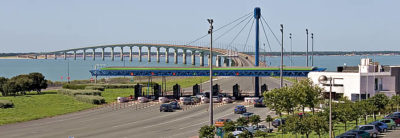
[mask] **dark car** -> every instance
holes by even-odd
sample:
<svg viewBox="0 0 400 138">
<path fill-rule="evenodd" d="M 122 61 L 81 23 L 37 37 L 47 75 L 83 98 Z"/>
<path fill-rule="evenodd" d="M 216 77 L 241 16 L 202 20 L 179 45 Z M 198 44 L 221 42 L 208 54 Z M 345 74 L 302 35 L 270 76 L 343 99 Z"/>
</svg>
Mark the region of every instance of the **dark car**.
<svg viewBox="0 0 400 138">
<path fill-rule="evenodd" d="M 162 104 L 160 107 L 160 112 L 173 112 L 173 108 L 172 108 L 171 104 Z"/>
<path fill-rule="evenodd" d="M 247 112 L 246 107 L 242 105 L 239 105 L 235 107 L 234 112 L 236 114 L 241 114 Z"/>
<path fill-rule="evenodd" d="M 178 102 L 176 101 L 171 102 L 170 104 L 172 107 L 172 109 L 180 109 L 180 106 Z"/>
<path fill-rule="evenodd" d="M 281 124 L 285 124 L 285 118 L 277 118 L 279 119 L 275 119 L 272 123 L 272 127 L 273 126 L 276 128 L 280 126 Z"/>
<path fill-rule="evenodd" d="M 394 117 L 385 117 L 385 119 L 392 119 L 396 124 L 396 126 L 400 126 L 400 118 Z"/>
<path fill-rule="evenodd" d="M 348 137 L 357 138 L 370 138 L 370 134 L 368 132 L 361 130 L 351 130 L 349 131 L 348 131 L 344 133 L 343 134 L 336 137 L 337 138 L 344 138 Z"/>
<path fill-rule="evenodd" d="M 377 121 L 376 121 L 369 124 L 374 125 L 375 125 L 380 133 L 383 133 L 387 131 L 388 127 L 388 125 L 384 123 Z"/>
<path fill-rule="evenodd" d="M 254 107 L 265 107 L 264 103 L 263 102 L 264 98 L 262 96 L 262 98 L 255 100 L 254 105 Z"/>
</svg>

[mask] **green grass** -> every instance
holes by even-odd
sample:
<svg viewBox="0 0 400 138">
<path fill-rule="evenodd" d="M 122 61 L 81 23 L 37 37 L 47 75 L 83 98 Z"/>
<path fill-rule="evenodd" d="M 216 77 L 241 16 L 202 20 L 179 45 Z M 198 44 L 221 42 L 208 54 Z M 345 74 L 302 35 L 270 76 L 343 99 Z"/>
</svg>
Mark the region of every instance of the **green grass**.
<svg viewBox="0 0 400 138">
<path fill-rule="evenodd" d="M 334 129 L 334 135 L 337 136 L 341 134 L 354 128 L 356 125 L 355 121 L 352 121 L 347 123 L 347 127 L 346 131 L 344 128 L 344 124 L 343 123 L 335 124 Z M 270 136 L 275 138 L 291 138 L 296 137 L 296 135 L 294 134 L 289 133 L 281 135 L 283 134 L 280 132 L 273 132 L 275 133 L 271 133 Z M 313 133 L 309 135 L 309 138 L 318 138 L 318 135 L 314 133 Z M 373 116 L 369 116 L 371 117 L 368 117 L 367 123 L 373 122 L 374 121 Z M 358 125 L 364 125 L 364 119 L 361 119 L 358 123 Z M 304 137 L 304 138 L 307 136 L 305 135 L 298 134 L 297 133 L 297 137 L 301 138 Z M 329 134 L 327 133 L 323 135 L 321 135 L 321 138 L 329 137 Z M 377 120 L 381 119 L 384 117 L 382 116 L 377 116 Z"/>
<path fill-rule="evenodd" d="M 130 88 L 126 88 L 124 89 L 105 89 L 104 93 L 103 91 L 102 94 L 102 95 L 105 99 L 106 103 L 108 103 L 115 102 L 117 98 L 118 97 L 127 97 L 131 95 L 134 95 L 134 89 Z"/>
<path fill-rule="evenodd" d="M 13 96 L 5 97 L 0 97 L 2 99 L 11 100 L 14 104 L 14 108 L 0 109 L 0 125 L 12 123 L 38 119 L 48 117 L 69 113 L 83 110 L 91 108 L 95 106 L 91 104 L 80 102 L 69 96 L 58 94 L 54 91 L 47 91 L 40 95 L 36 95 L 36 93 L 28 94 L 30 95 L 11 97 Z"/>
<path fill-rule="evenodd" d="M 105 68 L 101 68 L 101 70 L 209 70 L 209 68 L 203 67 L 184 68 L 178 67 L 174 68 L 168 67 L 164 68 L 166 67 L 151 68 L 145 67 L 141 68 L 133 67 L 107 67 Z M 221 68 L 215 67 L 217 68 L 213 68 L 213 70 L 278 70 L 281 69 L 276 67 L 274 68 L 261 68 L 263 67 L 255 68 Z M 282 70 L 289 70 L 300 71 L 307 70 L 305 71 L 310 71 L 313 69 L 312 67 L 308 68 L 298 68 L 295 67 L 291 68 L 285 68 Z"/>
</svg>

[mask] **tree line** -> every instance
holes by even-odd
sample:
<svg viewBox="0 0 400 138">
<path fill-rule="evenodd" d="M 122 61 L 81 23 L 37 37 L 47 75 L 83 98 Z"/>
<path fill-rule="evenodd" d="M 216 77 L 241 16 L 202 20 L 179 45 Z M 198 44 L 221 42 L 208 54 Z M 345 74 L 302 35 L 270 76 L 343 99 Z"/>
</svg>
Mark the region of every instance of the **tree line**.
<svg viewBox="0 0 400 138">
<path fill-rule="evenodd" d="M 35 91 L 39 94 L 40 94 L 42 89 L 46 89 L 47 87 L 47 81 L 44 76 L 40 73 L 36 73 L 24 74 L 20 75 L 10 78 L 0 77 L 0 91 L 3 96 L 8 96 L 12 95 L 15 96 L 19 94 L 21 95 L 25 95 L 27 93 L 25 92 Z"/>
</svg>

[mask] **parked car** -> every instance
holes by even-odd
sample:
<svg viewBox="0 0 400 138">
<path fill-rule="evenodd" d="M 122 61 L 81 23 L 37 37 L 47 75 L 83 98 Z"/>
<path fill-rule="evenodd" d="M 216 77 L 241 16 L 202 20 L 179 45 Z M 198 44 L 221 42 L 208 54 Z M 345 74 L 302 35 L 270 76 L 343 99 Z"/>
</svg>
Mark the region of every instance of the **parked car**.
<svg viewBox="0 0 400 138">
<path fill-rule="evenodd" d="M 210 99 L 209 101 L 209 98 L 205 97 L 202 97 L 201 100 L 202 103 L 209 103 Z"/>
<path fill-rule="evenodd" d="M 272 123 L 272 127 L 273 126 L 276 128 L 283 124 L 285 124 L 285 118 L 279 118 L 275 119 L 274 121 L 272 121 L 271 125 Z"/>
<path fill-rule="evenodd" d="M 190 98 L 192 99 L 193 103 L 197 103 L 201 102 L 201 98 L 199 98 L 195 96 L 191 96 Z"/>
<path fill-rule="evenodd" d="M 170 103 L 173 109 L 180 109 L 180 106 L 178 102 L 177 101 L 173 101 Z"/>
<path fill-rule="evenodd" d="M 213 96 L 212 100 L 213 100 L 214 103 L 218 103 L 222 102 L 222 97 L 217 96 Z"/>
<path fill-rule="evenodd" d="M 400 126 L 400 118 L 394 117 L 385 117 L 385 119 L 392 119 L 396 124 L 396 126 Z"/>
<path fill-rule="evenodd" d="M 365 131 L 369 133 L 371 137 L 376 138 L 380 132 L 378 131 L 375 125 L 360 125 L 358 126 L 357 127 L 356 125 L 355 130 L 360 130 Z"/>
<path fill-rule="evenodd" d="M 391 119 L 379 119 L 381 120 L 377 120 L 379 121 L 386 124 L 387 125 L 389 129 L 394 130 L 396 129 L 396 122 Z"/>
<path fill-rule="evenodd" d="M 229 119 L 219 119 L 215 122 L 215 126 L 218 127 L 223 127 L 226 122 L 230 122 L 233 120 Z"/>
<path fill-rule="evenodd" d="M 243 131 L 247 130 L 248 131 L 252 134 L 254 134 L 255 130 L 254 127 L 250 126 L 251 127 L 245 127 L 239 126 L 237 127 L 236 128 L 234 132 L 233 130 L 232 134 L 235 136 L 237 136 L 242 133 L 243 133 Z"/>
<path fill-rule="evenodd" d="M 386 132 L 388 128 L 388 127 L 389 126 L 384 123 L 377 121 L 376 121 L 369 124 L 377 126 L 379 132 L 382 133 Z"/>
<path fill-rule="evenodd" d="M 272 133 L 273 129 L 272 128 L 268 128 L 264 125 L 258 125 L 256 128 L 256 130 L 259 130 L 265 132 Z"/>
<path fill-rule="evenodd" d="M 247 112 L 247 110 L 245 106 L 241 105 L 237 105 L 234 110 L 234 113 L 237 114 L 241 114 Z"/>
<path fill-rule="evenodd" d="M 241 113 L 241 117 L 248 119 L 247 120 L 252 116 L 253 116 L 253 113 L 249 112 L 247 112 L 242 114 Z"/>
<path fill-rule="evenodd" d="M 223 97 L 222 100 L 223 103 L 232 103 L 232 99 L 228 97 Z"/>
<path fill-rule="evenodd" d="M 354 138 L 370 138 L 370 134 L 368 132 L 360 130 L 352 130 L 348 131 L 334 138 L 345 138 L 349 137 Z"/>
<path fill-rule="evenodd" d="M 171 104 L 162 104 L 160 107 L 160 112 L 173 112 L 173 108 L 172 108 Z"/>
<path fill-rule="evenodd" d="M 263 102 L 264 97 L 261 98 L 254 101 L 254 107 L 265 107 L 264 103 Z"/>
</svg>

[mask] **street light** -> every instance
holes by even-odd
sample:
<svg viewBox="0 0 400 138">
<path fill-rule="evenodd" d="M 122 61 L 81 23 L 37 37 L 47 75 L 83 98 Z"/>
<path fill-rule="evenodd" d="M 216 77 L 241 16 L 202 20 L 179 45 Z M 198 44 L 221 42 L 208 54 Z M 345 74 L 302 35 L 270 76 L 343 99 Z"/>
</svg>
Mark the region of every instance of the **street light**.
<svg viewBox="0 0 400 138">
<path fill-rule="evenodd" d="M 314 42 L 313 37 L 314 39 L 313 34 L 314 33 L 311 33 L 312 45 L 312 51 L 311 62 L 311 66 L 313 66 L 314 60 L 313 58 L 314 54 L 314 49 L 313 51 L 314 46 Z"/>
<path fill-rule="evenodd" d="M 332 94 L 331 96 L 332 90 L 332 79 L 333 81 L 332 77 L 328 77 L 324 75 L 323 75 L 319 77 L 318 80 L 321 84 L 326 84 L 328 80 L 330 85 L 329 98 L 329 138 L 332 138 Z"/>
<path fill-rule="evenodd" d="M 283 42 L 284 37 L 283 28 L 283 24 L 280 24 L 281 28 L 280 30 L 282 34 L 281 45 L 281 59 L 280 74 L 280 88 L 284 87 L 283 86 L 283 44 L 284 40 Z"/>
<path fill-rule="evenodd" d="M 292 43 L 292 33 L 290 33 L 289 35 L 290 41 L 290 46 L 291 50 L 290 54 L 291 52 L 290 57 L 290 65 L 293 66 L 292 59 L 293 61 L 292 57 L 293 58 Z"/>
<path fill-rule="evenodd" d="M 213 30 L 213 19 L 207 19 L 208 23 L 209 21 L 210 27 L 208 31 L 208 35 L 209 33 L 211 37 L 210 40 L 210 64 L 209 62 L 210 70 L 210 92 L 209 103 L 210 125 L 213 125 L 213 103 L 212 96 L 213 98 L 212 89 L 213 91 L 212 87 L 213 85 L 212 74 L 212 47 L 213 41 L 211 40 L 213 40 L 212 36 Z"/>
<path fill-rule="evenodd" d="M 308 61 L 308 29 L 306 29 L 307 42 L 306 55 L 306 62 L 307 68 L 309 64 Z"/>
</svg>

